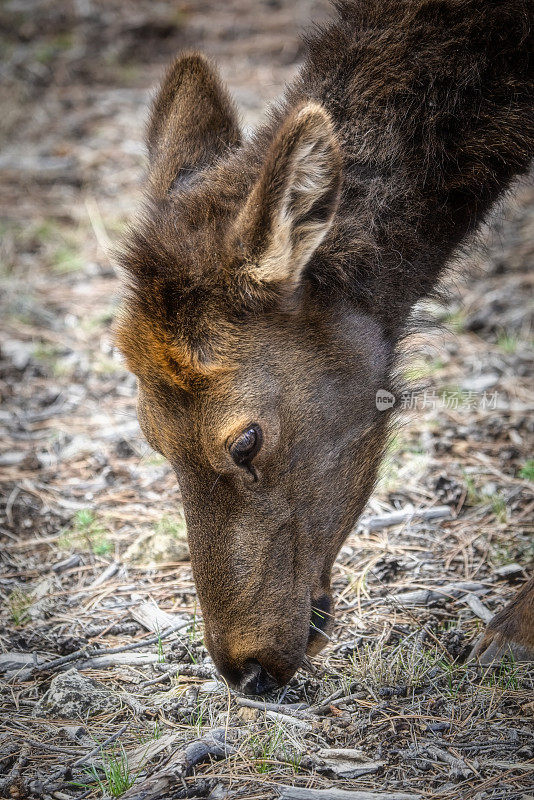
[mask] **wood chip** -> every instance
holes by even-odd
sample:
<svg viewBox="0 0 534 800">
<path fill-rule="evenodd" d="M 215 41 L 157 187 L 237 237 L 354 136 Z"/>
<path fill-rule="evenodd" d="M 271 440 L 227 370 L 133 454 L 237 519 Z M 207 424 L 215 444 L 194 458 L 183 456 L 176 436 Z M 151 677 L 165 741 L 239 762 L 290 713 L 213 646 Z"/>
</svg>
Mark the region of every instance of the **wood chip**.
<svg viewBox="0 0 534 800">
<path fill-rule="evenodd" d="M 128 753 L 128 762 L 131 769 L 136 771 L 148 763 L 163 751 L 173 746 L 180 737 L 180 733 L 176 732 L 163 734 L 160 738 L 141 745 L 134 750 Z"/>
<path fill-rule="evenodd" d="M 148 600 L 131 609 L 130 612 L 131 617 L 147 629 L 155 633 L 159 633 L 169 630 L 175 630 L 186 625 L 188 621 L 183 618 L 169 613 L 159 608 L 157 604 Z"/>
<path fill-rule="evenodd" d="M 483 620 L 486 624 L 490 622 L 494 615 L 479 599 L 476 595 L 469 593 L 462 599 L 471 609 L 476 616 Z"/>
<path fill-rule="evenodd" d="M 343 748 L 327 748 L 318 751 L 316 755 L 318 759 L 322 762 L 318 768 L 321 772 L 326 770 L 341 778 L 352 779 L 360 777 L 367 774 L 374 774 L 384 767 L 385 761 L 374 761 L 367 756 L 361 749 Z"/>
</svg>

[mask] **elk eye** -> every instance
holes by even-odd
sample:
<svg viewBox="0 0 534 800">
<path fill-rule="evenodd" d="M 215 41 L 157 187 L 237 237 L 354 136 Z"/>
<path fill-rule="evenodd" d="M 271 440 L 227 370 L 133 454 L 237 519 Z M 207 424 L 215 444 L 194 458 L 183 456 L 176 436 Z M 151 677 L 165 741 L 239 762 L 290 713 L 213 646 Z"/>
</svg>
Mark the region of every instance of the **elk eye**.
<svg viewBox="0 0 534 800">
<path fill-rule="evenodd" d="M 256 424 L 250 424 L 229 446 L 229 451 L 235 463 L 239 466 L 247 466 L 257 454 L 261 448 L 263 440 L 263 435 L 260 426 Z"/>
</svg>

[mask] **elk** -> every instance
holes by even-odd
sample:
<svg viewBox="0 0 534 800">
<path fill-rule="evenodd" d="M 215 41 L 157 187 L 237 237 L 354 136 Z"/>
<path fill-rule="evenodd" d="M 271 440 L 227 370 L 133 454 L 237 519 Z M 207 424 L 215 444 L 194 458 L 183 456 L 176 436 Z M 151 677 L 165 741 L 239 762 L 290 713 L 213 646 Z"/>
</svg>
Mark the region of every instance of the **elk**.
<svg viewBox="0 0 534 800">
<path fill-rule="evenodd" d="M 308 36 L 305 65 L 249 141 L 242 138 L 235 107 L 211 63 L 198 53 L 183 53 L 170 67 L 155 99 L 147 130 L 148 165 L 146 201 L 120 252 L 125 298 L 116 323 L 116 342 L 138 382 L 138 417 L 147 442 L 170 461 L 181 487 L 194 575 L 204 619 L 206 644 L 221 675 L 237 690 L 258 694 L 289 681 L 306 655 L 320 651 L 332 622 L 331 567 L 370 495 L 387 439 L 391 413 L 377 409 L 376 392 L 392 390 L 399 343 L 409 328 L 414 305 L 433 291 L 445 268 L 517 175 L 527 172 L 534 150 L 531 2 L 524 0 L 344 0 L 336 4 L 336 19 Z M 534 580 L 495 620 L 481 645 L 482 654 L 507 643 L 534 650 Z"/>
</svg>

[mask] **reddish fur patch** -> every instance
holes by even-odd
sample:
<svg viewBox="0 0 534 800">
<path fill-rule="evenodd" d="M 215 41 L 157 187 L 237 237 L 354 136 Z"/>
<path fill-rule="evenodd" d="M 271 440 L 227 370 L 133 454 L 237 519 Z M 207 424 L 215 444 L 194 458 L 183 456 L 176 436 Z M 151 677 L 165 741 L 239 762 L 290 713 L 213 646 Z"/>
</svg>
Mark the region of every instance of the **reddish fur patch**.
<svg viewBox="0 0 534 800">
<path fill-rule="evenodd" d="M 115 344 L 124 356 L 129 369 L 148 385 L 152 384 L 155 377 L 187 391 L 200 388 L 216 375 L 220 375 L 231 371 L 231 365 L 220 360 L 203 361 L 197 352 L 185 342 L 173 338 L 163 329 L 141 315 L 134 317 L 131 307 L 126 307 L 118 317 L 114 329 Z"/>
</svg>

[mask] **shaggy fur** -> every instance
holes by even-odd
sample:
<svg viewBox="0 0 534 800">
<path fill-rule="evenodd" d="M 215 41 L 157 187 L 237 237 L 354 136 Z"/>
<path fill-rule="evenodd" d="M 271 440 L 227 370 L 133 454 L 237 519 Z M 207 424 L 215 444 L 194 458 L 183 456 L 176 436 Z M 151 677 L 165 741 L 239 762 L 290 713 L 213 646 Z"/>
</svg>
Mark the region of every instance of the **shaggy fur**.
<svg viewBox="0 0 534 800">
<path fill-rule="evenodd" d="M 433 290 L 445 266 L 517 174 L 527 171 L 534 149 L 531 3 L 524 0 L 358 0 L 338 3 L 338 20 L 308 37 L 308 56 L 300 74 L 251 141 L 242 143 L 235 110 L 212 67 L 201 55 L 183 55 L 170 67 L 155 102 L 147 134 L 149 165 L 145 211 L 130 233 L 121 257 L 128 292 L 117 326 L 117 343 L 139 379 L 141 424 L 151 444 L 169 458 L 179 477 L 187 519 L 193 568 L 206 625 L 206 641 L 221 672 L 236 686 L 252 673 L 259 692 L 258 667 L 281 683 L 291 677 L 306 651 L 315 652 L 325 642 L 307 624 L 315 607 L 326 621 L 330 612 L 330 569 L 337 552 L 369 496 L 386 439 L 388 414 L 376 410 L 375 391 L 390 388 L 396 343 L 406 330 L 413 304 Z M 261 426 L 263 446 L 248 470 L 233 463 L 228 448 L 251 423 Z"/>
</svg>

